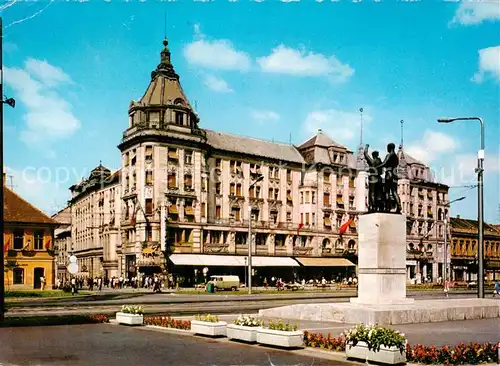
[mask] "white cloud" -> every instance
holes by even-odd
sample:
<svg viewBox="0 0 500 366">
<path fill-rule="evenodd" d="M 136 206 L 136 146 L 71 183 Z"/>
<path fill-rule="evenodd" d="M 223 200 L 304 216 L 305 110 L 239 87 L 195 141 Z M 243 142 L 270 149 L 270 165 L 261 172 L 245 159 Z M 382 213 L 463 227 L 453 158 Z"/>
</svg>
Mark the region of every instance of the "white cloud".
<svg viewBox="0 0 500 366">
<path fill-rule="evenodd" d="M 500 0 L 484 0 L 482 1 L 462 1 L 459 6 L 451 23 L 458 23 L 464 25 L 473 25 L 482 23 L 484 21 L 491 21 L 500 20 Z"/>
<path fill-rule="evenodd" d="M 342 144 L 346 141 L 352 140 L 355 136 L 359 136 L 360 117 L 359 113 L 353 112 L 349 112 L 336 109 L 328 109 L 310 112 L 307 116 L 303 124 L 305 132 L 309 135 L 316 134 L 318 129 L 321 129 L 331 138 Z M 363 119 L 364 122 L 370 122 L 373 118 L 368 114 L 364 112 Z"/>
<path fill-rule="evenodd" d="M 500 82 L 500 45 L 496 46 L 482 49 L 478 51 L 479 55 L 479 69 L 472 78 L 473 82 L 480 83 L 484 80 L 485 74 L 489 74 L 498 82 Z"/>
<path fill-rule="evenodd" d="M 72 83 L 71 78 L 60 69 L 51 65 L 47 62 L 29 58 L 25 63 L 25 68 L 4 68 L 4 76 L 6 84 L 14 90 L 18 108 L 22 106 L 25 110 L 24 120 L 26 124 L 21 132 L 21 139 L 28 145 L 37 145 L 44 148 L 45 152 L 50 152 L 47 145 L 56 140 L 70 137 L 80 126 L 80 121 L 71 113 L 72 105 L 62 97 L 57 89 L 64 84 Z"/>
<path fill-rule="evenodd" d="M 314 77 L 321 76 L 327 76 L 333 81 L 340 82 L 346 80 L 354 74 L 354 70 L 348 64 L 344 64 L 338 60 L 335 56 L 328 57 L 319 53 L 308 52 L 287 47 L 284 45 L 280 45 L 272 50 L 271 54 L 267 56 L 258 58 L 257 62 L 264 72 L 287 74 L 301 76 L 310 76 Z"/>
<path fill-rule="evenodd" d="M 184 51 L 184 55 L 188 63 L 199 66 L 211 69 L 228 70 L 246 70 L 250 68 L 251 60 L 248 54 L 242 51 L 236 50 L 230 41 L 225 39 L 215 40 L 207 40 L 205 36 L 201 33 L 199 24 L 195 24 L 194 29 L 195 34 L 198 39 L 185 46 Z"/>
<path fill-rule="evenodd" d="M 233 92 L 233 91 L 226 81 L 224 79 L 217 77 L 213 75 L 207 75 L 205 78 L 205 85 L 210 89 L 216 92 L 224 93 Z"/>
<path fill-rule="evenodd" d="M 426 164 L 428 164 L 437 159 L 440 154 L 445 153 L 453 153 L 459 145 L 458 141 L 449 135 L 441 132 L 426 130 L 422 139 L 413 143 L 406 145 L 405 150 L 407 154 L 420 161 Z"/>
<path fill-rule="evenodd" d="M 273 111 L 269 110 L 254 110 L 251 115 L 254 120 L 260 123 L 276 121 L 280 119 L 280 115 L 277 113 Z"/>
</svg>

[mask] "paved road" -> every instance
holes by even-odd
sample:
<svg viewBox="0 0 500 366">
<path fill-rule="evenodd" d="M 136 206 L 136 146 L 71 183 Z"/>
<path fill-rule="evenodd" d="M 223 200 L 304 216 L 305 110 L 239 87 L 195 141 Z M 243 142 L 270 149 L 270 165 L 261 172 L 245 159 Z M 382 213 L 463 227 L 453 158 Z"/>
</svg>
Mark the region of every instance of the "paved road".
<svg viewBox="0 0 500 366">
<path fill-rule="evenodd" d="M 243 295 L 192 295 L 152 294 L 132 298 L 101 301 L 76 300 L 72 302 L 45 303 L 40 306 L 16 304 L 9 304 L 7 316 L 40 315 L 48 315 L 78 313 L 101 313 L 110 314 L 119 310 L 124 303 L 133 304 L 141 304 L 147 314 L 163 314 L 167 313 L 172 315 L 195 314 L 202 312 L 219 313 L 217 314 L 246 312 L 299 303 L 317 303 L 348 302 L 352 295 L 318 294 L 292 294 L 287 295 L 258 295 L 247 297 Z M 420 293 L 414 297 L 421 299 L 443 298 L 443 293 Z M 453 294 L 453 298 L 464 298 L 474 296 L 469 294 Z"/>
<path fill-rule="evenodd" d="M 97 325 L 7 328 L 0 331 L 0 364 L 11 365 L 59 365 L 63 366 L 86 365 L 132 366 L 143 365 L 297 365 L 353 365 L 349 362 L 335 361 L 308 357 L 294 353 L 258 346 L 243 345 L 231 342 L 219 342 L 209 339 L 187 335 L 186 336 L 106 324 Z"/>
</svg>

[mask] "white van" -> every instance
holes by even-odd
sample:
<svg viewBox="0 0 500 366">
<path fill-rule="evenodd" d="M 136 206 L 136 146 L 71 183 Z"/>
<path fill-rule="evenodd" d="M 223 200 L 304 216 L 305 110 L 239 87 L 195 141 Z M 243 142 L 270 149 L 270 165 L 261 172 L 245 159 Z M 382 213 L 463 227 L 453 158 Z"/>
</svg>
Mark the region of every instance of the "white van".
<svg viewBox="0 0 500 366">
<path fill-rule="evenodd" d="M 212 282 L 216 291 L 230 290 L 234 291 L 238 290 L 238 289 L 240 285 L 240 281 L 238 276 L 230 275 L 212 275 L 214 276 L 210 276 L 210 282 Z"/>
</svg>

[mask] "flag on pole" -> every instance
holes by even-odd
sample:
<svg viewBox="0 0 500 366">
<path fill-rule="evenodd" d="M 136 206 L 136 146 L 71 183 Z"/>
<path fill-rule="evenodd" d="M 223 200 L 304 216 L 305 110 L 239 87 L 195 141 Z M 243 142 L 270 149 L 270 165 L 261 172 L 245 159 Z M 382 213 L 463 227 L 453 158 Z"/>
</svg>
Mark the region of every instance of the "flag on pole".
<svg viewBox="0 0 500 366">
<path fill-rule="evenodd" d="M 49 238 L 45 244 L 45 249 L 48 249 L 46 250 L 50 249 L 51 245 L 51 239 Z"/>
<path fill-rule="evenodd" d="M 135 215 L 136 211 L 136 206 L 134 202 L 134 205 L 131 216 L 130 217 L 130 223 L 131 225 L 135 225 L 136 221 Z"/>
<path fill-rule="evenodd" d="M 10 245 L 10 239 L 9 237 L 4 245 L 4 248 L 3 249 L 5 254 L 8 250 Z"/>
<path fill-rule="evenodd" d="M 349 226 L 354 220 L 354 219 L 352 216 L 351 218 L 339 228 L 339 235 L 343 235 L 347 230 L 347 229 Z"/>
<path fill-rule="evenodd" d="M 301 222 L 298 226 L 297 231 L 297 235 L 301 234 L 300 233 L 300 230 L 303 228 L 304 224 L 302 223 Z"/>
</svg>

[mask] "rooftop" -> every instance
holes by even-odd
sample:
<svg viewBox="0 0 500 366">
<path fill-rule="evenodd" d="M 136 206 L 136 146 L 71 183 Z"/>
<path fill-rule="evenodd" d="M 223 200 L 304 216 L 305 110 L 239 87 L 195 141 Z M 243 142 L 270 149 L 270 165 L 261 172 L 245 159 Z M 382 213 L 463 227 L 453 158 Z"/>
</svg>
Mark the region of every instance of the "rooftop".
<svg viewBox="0 0 500 366">
<path fill-rule="evenodd" d="M 22 223 L 41 224 L 58 225 L 58 223 L 36 207 L 25 200 L 7 187 L 4 186 L 4 212 L 5 222 L 10 223 Z"/>
</svg>

